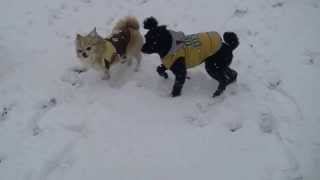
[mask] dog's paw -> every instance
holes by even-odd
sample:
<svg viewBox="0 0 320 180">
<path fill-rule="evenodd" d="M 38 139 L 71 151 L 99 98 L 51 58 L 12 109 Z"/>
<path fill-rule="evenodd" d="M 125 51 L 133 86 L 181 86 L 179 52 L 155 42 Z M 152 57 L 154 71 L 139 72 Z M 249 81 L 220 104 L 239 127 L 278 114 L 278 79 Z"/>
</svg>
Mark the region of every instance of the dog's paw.
<svg viewBox="0 0 320 180">
<path fill-rule="evenodd" d="M 111 78 L 110 74 L 105 74 L 102 76 L 102 80 L 109 80 Z"/>
<path fill-rule="evenodd" d="M 110 75 L 110 70 L 109 69 L 105 69 L 104 74 L 103 72 L 102 80 L 109 80 L 111 76 Z"/>
<path fill-rule="evenodd" d="M 62 74 L 62 75 L 60 79 L 61 81 L 76 87 L 80 87 L 82 84 L 81 78 L 80 77 L 80 73 L 84 71 L 78 72 L 73 69 L 70 70 L 66 71 Z"/>
<path fill-rule="evenodd" d="M 214 93 L 212 97 L 214 98 L 221 95 L 224 91 L 225 90 L 227 85 L 225 84 L 219 84 L 218 88 Z"/>
<path fill-rule="evenodd" d="M 103 75 L 102 80 L 110 80 L 110 76 L 104 76 Z"/>
<path fill-rule="evenodd" d="M 168 74 L 165 72 L 164 72 L 162 77 L 165 79 L 168 79 Z"/>
<path fill-rule="evenodd" d="M 219 89 L 217 90 L 216 90 L 212 96 L 214 98 L 219 96 L 223 93 L 224 89 Z"/>
<path fill-rule="evenodd" d="M 132 65 L 132 60 L 130 59 L 131 60 L 127 60 L 127 65 L 130 66 Z"/>
<path fill-rule="evenodd" d="M 181 96 L 181 91 L 174 91 L 171 93 L 171 97 L 176 97 Z"/>
<path fill-rule="evenodd" d="M 171 94 L 172 99 L 173 98 L 181 96 L 181 94 Z"/>
</svg>

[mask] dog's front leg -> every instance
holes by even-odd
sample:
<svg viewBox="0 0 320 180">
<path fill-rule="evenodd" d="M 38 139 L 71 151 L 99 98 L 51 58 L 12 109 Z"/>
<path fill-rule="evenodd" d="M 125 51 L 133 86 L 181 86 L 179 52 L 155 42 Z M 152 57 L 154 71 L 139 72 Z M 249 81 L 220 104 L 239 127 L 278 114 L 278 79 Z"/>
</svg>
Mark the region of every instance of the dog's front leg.
<svg viewBox="0 0 320 180">
<path fill-rule="evenodd" d="M 137 72 L 139 71 L 141 64 L 142 56 L 140 52 L 136 54 L 135 57 L 136 61 L 137 61 L 134 71 Z"/>
<path fill-rule="evenodd" d="M 166 67 L 162 64 L 157 67 L 157 71 L 159 75 L 160 76 L 166 79 L 168 79 L 168 74 L 166 72 L 167 68 L 166 70 Z"/>
<path fill-rule="evenodd" d="M 177 59 L 170 69 L 172 69 L 171 70 L 175 76 L 175 80 L 172 91 L 171 93 L 172 97 L 180 96 L 181 94 L 182 89 L 185 82 L 187 72 L 185 63 L 184 58 L 180 58 L 178 59 Z"/>
<path fill-rule="evenodd" d="M 110 70 L 109 69 L 105 69 L 103 75 L 102 79 L 105 80 L 109 80 L 110 78 Z"/>
</svg>

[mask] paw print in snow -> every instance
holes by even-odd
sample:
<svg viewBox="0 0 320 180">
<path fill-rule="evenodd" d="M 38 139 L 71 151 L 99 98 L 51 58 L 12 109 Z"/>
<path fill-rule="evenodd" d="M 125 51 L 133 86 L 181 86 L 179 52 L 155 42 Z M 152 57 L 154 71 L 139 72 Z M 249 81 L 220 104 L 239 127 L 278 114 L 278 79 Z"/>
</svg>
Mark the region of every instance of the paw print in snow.
<svg viewBox="0 0 320 180">
<path fill-rule="evenodd" d="M 284 4 L 284 2 L 279 2 L 271 5 L 273 6 L 271 7 L 275 8 L 282 7 Z"/>
<path fill-rule="evenodd" d="M 234 16 L 242 18 L 240 17 L 242 17 L 246 14 L 248 13 L 248 9 L 236 9 L 233 14 Z"/>
<path fill-rule="evenodd" d="M 277 89 L 275 88 L 279 87 L 279 85 L 280 85 L 282 81 L 280 80 L 278 80 L 274 82 L 269 82 L 268 87 L 270 90 Z"/>
<path fill-rule="evenodd" d="M 11 107 L 4 107 L 1 112 L 0 117 L 0 121 L 5 121 L 7 119 L 8 115 L 11 110 Z"/>
</svg>

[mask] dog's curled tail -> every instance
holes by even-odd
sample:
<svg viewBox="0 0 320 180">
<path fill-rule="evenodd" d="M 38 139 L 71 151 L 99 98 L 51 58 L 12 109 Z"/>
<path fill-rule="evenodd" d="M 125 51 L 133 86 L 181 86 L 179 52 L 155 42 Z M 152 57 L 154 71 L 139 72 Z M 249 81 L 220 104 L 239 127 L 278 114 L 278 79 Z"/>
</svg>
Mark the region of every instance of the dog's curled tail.
<svg viewBox="0 0 320 180">
<path fill-rule="evenodd" d="M 140 27 L 139 22 L 136 17 L 132 16 L 128 16 L 124 17 L 125 18 L 119 20 L 114 27 L 114 30 L 120 30 L 126 28 L 131 28 L 135 30 L 139 30 Z"/>
<path fill-rule="evenodd" d="M 239 43 L 239 40 L 236 34 L 237 33 L 231 32 L 226 32 L 223 34 L 223 38 L 224 40 L 232 49 L 233 50 L 238 47 Z"/>
</svg>

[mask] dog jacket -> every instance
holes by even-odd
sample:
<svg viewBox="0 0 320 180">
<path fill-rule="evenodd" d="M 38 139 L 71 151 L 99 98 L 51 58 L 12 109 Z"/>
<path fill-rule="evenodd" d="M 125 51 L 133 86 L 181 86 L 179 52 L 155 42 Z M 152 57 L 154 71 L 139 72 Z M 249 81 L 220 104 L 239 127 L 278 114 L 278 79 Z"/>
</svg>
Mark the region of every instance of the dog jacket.
<svg viewBox="0 0 320 180">
<path fill-rule="evenodd" d="M 117 51 L 113 44 L 108 40 L 105 40 L 104 44 L 105 46 L 103 54 L 103 60 L 102 58 L 103 62 L 102 62 L 104 66 L 104 67 L 109 68 L 111 64 L 115 61 L 117 55 Z"/>
<path fill-rule="evenodd" d="M 187 35 L 183 41 L 181 46 L 173 51 L 169 51 L 169 53 L 162 59 L 162 63 L 168 70 L 172 66 L 177 59 L 181 57 L 185 59 L 185 63 L 187 68 L 191 68 L 200 64 L 208 57 L 214 54 L 219 50 L 221 46 L 222 40 L 221 36 L 216 32 L 212 31 L 213 32 L 207 32 L 188 35 Z"/>
<path fill-rule="evenodd" d="M 116 33 L 112 34 L 110 38 L 106 38 L 105 41 L 105 45 L 104 60 L 105 67 L 107 67 L 111 65 L 115 60 L 116 56 L 123 57 L 125 57 L 126 51 L 126 49 L 129 43 L 130 39 L 130 30 L 126 29 L 123 29 L 123 30 Z"/>
</svg>

